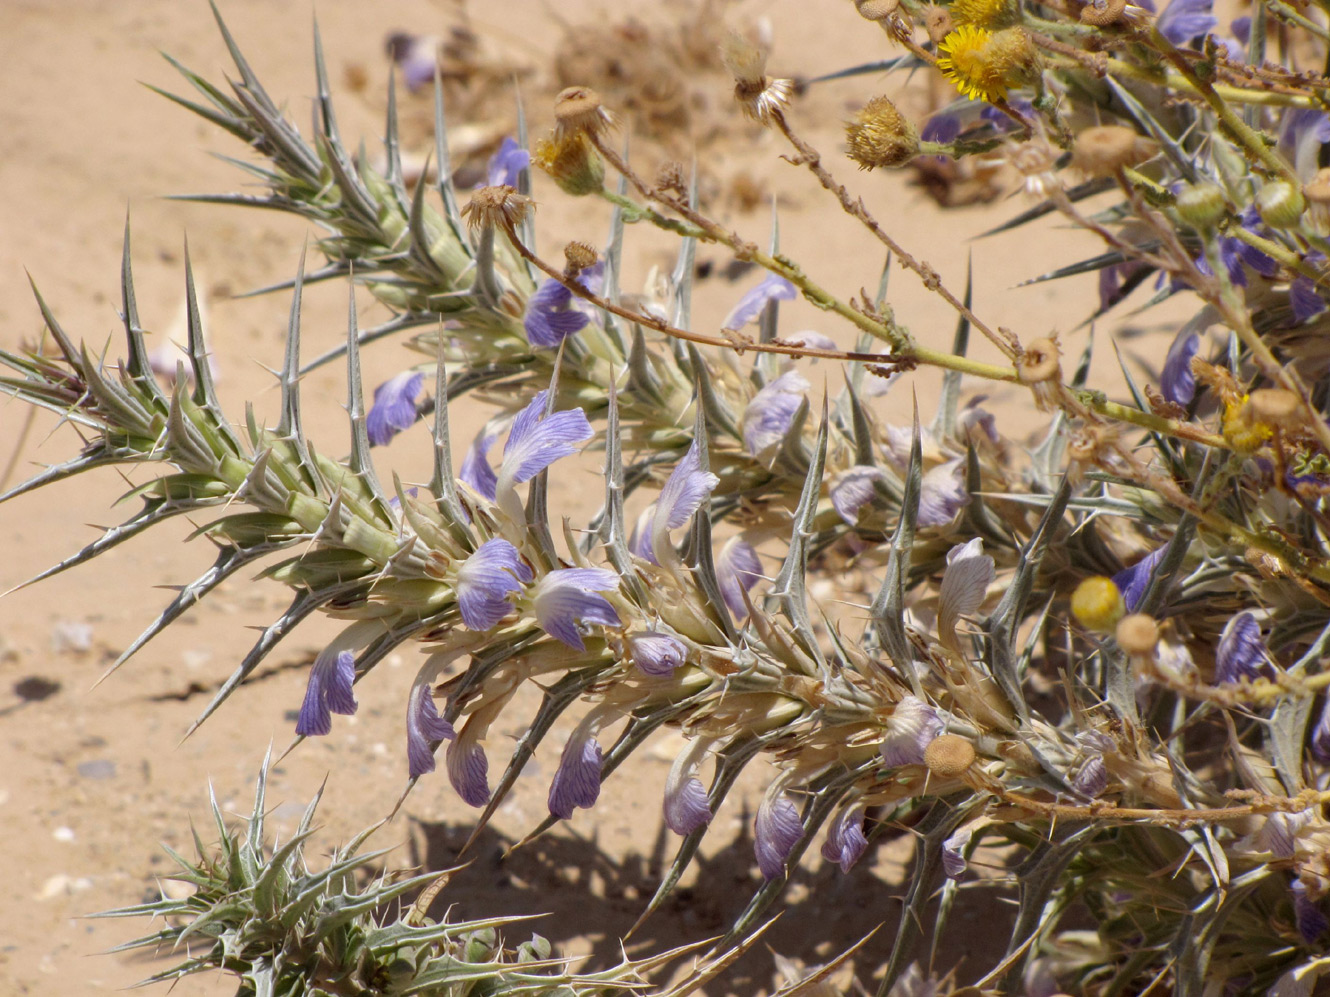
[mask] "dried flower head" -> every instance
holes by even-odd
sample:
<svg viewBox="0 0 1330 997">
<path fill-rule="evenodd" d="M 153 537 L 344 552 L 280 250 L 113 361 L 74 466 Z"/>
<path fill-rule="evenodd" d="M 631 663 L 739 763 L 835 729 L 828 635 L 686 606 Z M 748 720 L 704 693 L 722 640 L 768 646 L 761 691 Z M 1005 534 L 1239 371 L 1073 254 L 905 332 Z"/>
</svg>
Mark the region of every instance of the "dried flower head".
<svg viewBox="0 0 1330 997">
<path fill-rule="evenodd" d="M 870 170 L 876 167 L 898 167 L 906 164 L 918 154 L 920 149 L 918 132 L 887 97 L 879 96 L 871 99 L 847 125 L 846 130 L 849 156 L 863 169 Z"/>
<path fill-rule="evenodd" d="M 939 44 L 954 30 L 955 26 L 949 10 L 942 6 L 932 5 L 925 9 L 924 14 L 925 30 L 934 44 Z"/>
<path fill-rule="evenodd" d="M 1093 177 L 1112 177 L 1125 168 L 1138 165 L 1153 155 L 1155 146 L 1151 141 L 1140 136 L 1132 128 L 1116 125 L 1088 127 L 1077 135 L 1072 157 L 1072 165 L 1086 175 Z"/>
<path fill-rule="evenodd" d="M 1042 411 L 1051 411 L 1056 405 L 1062 378 L 1062 373 L 1059 360 L 1060 350 L 1055 337 L 1041 337 L 1034 340 L 1025 348 L 1016 365 L 1019 381 L 1032 388 L 1037 407 Z"/>
<path fill-rule="evenodd" d="M 995 32 L 973 24 L 963 24 L 938 42 L 938 67 L 961 93 L 972 98 L 991 102 L 1005 98 L 1009 88 L 1020 85 L 1033 79 L 1038 72 L 1038 54 L 1028 34 L 1022 28 L 1014 27 Z"/>
<path fill-rule="evenodd" d="M 660 190 L 680 196 L 687 196 L 689 185 L 683 164 L 677 160 L 669 160 L 661 165 L 656 175 L 655 186 Z"/>
<path fill-rule="evenodd" d="M 871 21 L 882 21 L 896 14 L 899 9 L 899 0 L 855 0 L 858 13 L 864 18 Z"/>
<path fill-rule="evenodd" d="M 561 142 L 573 135 L 587 135 L 595 139 L 614 125 L 613 117 L 604 107 L 600 94 L 588 86 L 573 86 L 564 89 L 556 97 L 554 106 L 555 122 L 555 141 Z"/>
<path fill-rule="evenodd" d="M 942 734 L 932 740 L 924 750 L 924 763 L 932 774 L 944 778 L 953 778 L 959 776 L 969 769 L 976 759 L 976 752 L 971 742 L 962 736 L 953 734 Z"/>
<path fill-rule="evenodd" d="M 1125 14 L 1128 5 L 1126 0 L 1090 0 L 1080 11 L 1079 19 L 1082 23 L 1094 26 L 1103 27 L 1127 21 Z"/>
<path fill-rule="evenodd" d="M 1146 614 L 1133 613 L 1123 617 L 1118 623 L 1115 633 L 1118 644 L 1127 653 L 1133 655 L 1149 655 L 1153 653 L 1159 639 L 1159 628 L 1154 618 Z"/>
<path fill-rule="evenodd" d="M 462 209 L 463 216 L 467 218 L 468 226 L 473 232 L 492 227 L 507 231 L 514 231 L 531 209 L 533 202 L 530 197 L 520 194 L 510 185 L 480 187 L 474 192 L 470 200 Z"/>
<path fill-rule="evenodd" d="M 746 116 L 765 124 L 785 106 L 793 89 L 792 81 L 784 79 L 770 79 L 765 72 L 769 52 L 766 47 L 736 32 L 730 32 L 720 47 L 722 63 L 735 79 L 735 98 Z"/>
<path fill-rule="evenodd" d="M 585 242 L 573 241 L 566 244 L 564 249 L 565 263 L 565 273 L 570 279 L 576 277 L 579 273 L 595 264 L 598 259 L 597 251 Z"/>
</svg>

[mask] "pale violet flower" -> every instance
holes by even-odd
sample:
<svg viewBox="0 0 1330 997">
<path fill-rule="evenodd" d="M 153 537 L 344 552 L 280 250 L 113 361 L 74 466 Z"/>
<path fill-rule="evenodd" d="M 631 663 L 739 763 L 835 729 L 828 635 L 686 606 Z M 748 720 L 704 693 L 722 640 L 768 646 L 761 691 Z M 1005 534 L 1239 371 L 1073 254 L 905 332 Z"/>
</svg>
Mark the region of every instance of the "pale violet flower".
<svg viewBox="0 0 1330 997">
<path fill-rule="evenodd" d="M 1072 781 L 1072 786 L 1075 791 L 1084 797 L 1090 799 L 1098 799 L 1106 789 L 1108 781 L 1108 774 L 1102 753 L 1092 753 L 1085 761 Z"/>
<path fill-rule="evenodd" d="M 1313 731 L 1309 746 L 1311 755 L 1323 765 L 1330 764 L 1330 696 L 1327 696 L 1323 704 L 1319 719 Z"/>
<path fill-rule="evenodd" d="M 830 337 L 814 330 L 804 330 L 787 336 L 783 336 L 782 340 L 792 345 L 799 346 L 810 349 L 816 349 L 830 351 L 835 351 L 839 349 L 838 345 Z M 817 362 L 815 357 L 812 362 Z"/>
<path fill-rule="evenodd" d="M 1253 679 L 1259 676 L 1266 659 L 1266 652 L 1259 625 L 1253 613 L 1245 611 L 1234 616 L 1222 632 L 1216 652 L 1215 679 L 1217 683 L 1234 683 L 1244 679 Z"/>
<path fill-rule="evenodd" d="M 1296 926 L 1305 943 L 1309 945 L 1316 941 L 1330 926 L 1330 921 L 1322 911 L 1319 904 L 1309 896 L 1305 883 L 1300 879 L 1295 879 L 1291 885 Z"/>
<path fill-rule="evenodd" d="M 517 187 L 521 172 L 529 166 L 530 158 L 529 153 L 511 136 L 504 136 L 498 149 L 488 162 L 486 184 L 490 186 L 508 186 Z"/>
<path fill-rule="evenodd" d="M 786 859 L 805 832 L 796 806 L 786 793 L 779 791 L 774 792 L 768 791 L 758 809 L 754 826 L 754 852 L 762 875 L 767 881 L 784 875 Z"/>
<path fill-rule="evenodd" d="M 320 653 L 311 668 L 305 696 L 300 709 L 295 731 L 300 736 L 325 735 L 331 731 L 331 713 L 350 715 L 355 713 L 357 705 L 352 689 L 355 675 L 355 657 L 353 652 L 332 646 Z"/>
<path fill-rule="evenodd" d="M 882 469 L 869 465 L 856 465 L 834 476 L 829 488 L 830 498 L 834 508 L 843 521 L 852 526 L 857 523 L 861 509 L 874 501 L 877 495 L 877 484 L 887 479 Z"/>
<path fill-rule="evenodd" d="M 1218 25 L 1218 20 L 1212 13 L 1212 0 L 1172 0 L 1156 22 L 1156 27 L 1163 36 L 1175 45 L 1184 45 L 1194 38 L 1206 35 Z"/>
<path fill-rule="evenodd" d="M 448 746 L 445 761 L 450 783 L 463 801 L 472 807 L 482 807 L 488 802 L 490 795 L 487 775 L 489 762 L 469 724 Z"/>
<path fill-rule="evenodd" d="M 942 862 L 945 875 L 950 879 L 956 880 L 962 877 L 968 865 L 965 853 L 972 839 L 975 828 L 974 823 L 968 823 L 959 828 L 944 840 L 942 848 Z"/>
<path fill-rule="evenodd" d="M 793 284 L 784 278 L 771 274 L 766 277 L 756 286 L 744 295 L 722 323 L 722 329 L 738 330 L 760 318 L 762 312 L 769 302 L 783 300 L 793 300 L 798 294 Z"/>
<path fill-rule="evenodd" d="M 715 561 L 715 569 L 723 600 L 735 619 L 741 619 L 748 614 L 745 595 L 762 576 L 761 564 L 755 549 L 745 541 L 736 537 L 725 543 Z"/>
<path fill-rule="evenodd" d="M 964 472 L 960 458 L 935 466 L 922 476 L 917 521 L 919 527 L 941 526 L 951 523 L 959 511 L 971 500 L 964 486 Z"/>
<path fill-rule="evenodd" d="M 656 502 L 651 523 L 651 552 L 654 560 L 662 555 L 669 556 L 675 553 L 668 532 L 685 524 L 720 481 L 714 473 L 701 471 L 698 443 L 695 439 L 667 480 Z"/>
<path fill-rule="evenodd" d="M 458 473 L 458 478 L 472 489 L 475 493 L 492 502 L 496 497 L 497 479 L 488 461 L 489 450 L 497 439 L 497 433 L 489 433 L 483 430 L 476 436 L 464 457 Z"/>
<path fill-rule="evenodd" d="M 1124 604 L 1128 612 L 1136 611 L 1148 588 L 1154 572 L 1165 553 L 1166 546 L 1162 546 L 1148 554 L 1135 564 L 1114 575 L 1112 580 L 1122 594 Z"/>
<path fill-rule="evenodd" d="M 964 544 L 955 546 L 949 551 L 946 558 L 947 564 L 940 587 L 937 631 L 942 642 L 953 650 L 957 650 L 956 626 L 961 618 L 972 615 L 979 607 L 995 577 L 995 563 L 992 557 L 984 554 L 982 539 L 977 537 Z"/>
<path fill-rule="evenodd" d="M 687 649 L 682 641 L 671 635 L 655 631 L 648 631 L 632 635 L 628 642 L 630 657 L 639 670 L 645 674 L 655 676 L 670 676 L 680 667 L 686 663 Z"/>
<path fill-rule="evenodd" d="M 836 863 L 840 868 L 842 873 L 848 873 L 849 869 L 860 859 L 868 844 L 863 828 L 863 809 L 859 807 L 850 807 L 837 816 L 831 823 L 821 851 L 822 857 L 827 861 Z"/>
<path fill-rule="evenodd" d="M 532 573 L 511 543 L 500 538 L 494 538 L 484 543 L 463 562 L 456 575 L 456 595 L 458 607 L 464 623 L 472 630 L 481 631 L 490 629 L 513 609 L 507 596 L 521 591 L 523 583 L 532 581 Z"/>
<path fill-rule="evenodd" d="M 587 326 L 590 320 L 587 314 L 576 307 L 572 291 L 559 281 L 551 278 L 543 281 L 528 301 L 523 328 L 531 345 L 538 348 L 555 348 L 567 338 Z M 576 279 L 582 287 L 595 291 L 603 275 L 603 263 L 598 263 L 584 270 Z"/>
<path fill-rule="evenodd" d="M 1160 391 L 1166 399 L 1180 405 L 1188 405 L 1194 397 L 1196 386 L 1195 378 L 1191 368 L 1191 361 L 1200 346 L 1200 335 L 1185 327 L 1174 339 L 1166 357 L 1160 380 Z"/>
<path fill-rule="evenodd" d="M 407 749 L 409 777 L 416 778 L 436 768 L 432 745 L 443 740 L 452 740 L 457 735 L 453 725 L 441 717 L 435 705 L 429 680 L 414 684 L 408 699 L 407 722 Z"/>
<path fill-rule="evenodd" d="M 1327 304 L 1316 289 L 1316 285 L 1308 278 L 1300 276 L 1292 281 L 1289 292 L 1289 298 L 1295 321 L 1299 324 L 1306 322 L 1327 309 Z"/>
<path fill-rule="evenodd" d="M 566 645 L 580 651 L 585 650 L 581 627 L 588 623 L 614 627 L 622 623 L 612 605 L 599 593 L 618 590 L 618 576 L 610 570 L 595 568 L 572 568 L 551 571 L 538 581 L 530 596 L 531 610 L 541 628 Z"/>
<path fill-rule="evenodd" d="M 579 444 L 591 438 L 593 431 L 583 410 L 578 408 L 545 414 L 547 391 L 541 390 L 515 418 L 509 432 L 495 484 L 495 493 L 500 506 L 513 522 L 523 522 L 524 512 L 515 490 L 516 485 L 530 480 L 558 459 L 580 452 Z"/>
<path fill-rule="evenodd" d="M 397 32 L 387 38 L 387 48 L 389 57 L 402 71 L 404 81 L 409 91 L 414 92 L 432 84 L 437 70 L 439 41 L 437 37 Z"/>
<path fill-rule="evenodd" d="M 656 505 L 652 502 L 638 517 L 628 541 L 627 545 L 631 553 L 648 561 L 653 564 L 659 563 L 656 557 L 652 540 L 652 524 L 654 520 Z"/>
<path fill-rule="evenodd" d="M 804 397 L 810 386 L 809 382 L 795 370 L 790 370 L 758 391 L 746 407 L 743 417 L 743 441 L 748 452 L 756 457 L 783 441 L 790 428 L 794 416 L 804 402 Z"/>
<path fill-rule="evenodd" d="M 548 808 L 551 814 L 562 819 L 570 819 L 575 808 L 589 809 L 594 805 L 600 793 L 601 783 L 602 748 L 594 736 L 594 725 L 583 724 L 572 735 L 565 746 L 548 794 Z"/>
<path fill-rule="evenodd" d="M 407 371 L 393 377 L 376 388 L 373 403 L 367 415 L 365 425 L 370 444 L 374 446 L 386 445 L 395 436 L 415 423 L 421 417 L 416 401 L 422 390 L 424 376 L 422 372 Z"/>
<path fill-rule="evenodd" d="M 886 767 L 891 768 L 912 764 L 923 764 L 925 748 L 945 730 L 945 724 L 931 707 L 913 695 L 906 695 L 896 705 L 889 719 L 887 734 L 879 749 Z"/>
<path fill-rule="evenodd" d="M 1241 840 L 1238 844 L 1254 852 L 1269 853 L 1274 859 L 1290 859 L 1294 857 L 1299 831 L 1315 818 L 1310 809 L 1295 813 L 1290 813 L 1279 811 L 1268 814 L 1257 831 Z"/>
<path fill-rule="evenodd" d="M 708 738 L 698 737 L 675 759 L 667 778 L 663 802 L 663 814 L 665 823 L 674 833 L 685 836 L 708 824 L 712 817 L 705 788 L 694 773 L 711 742 Z"/>
</svg>

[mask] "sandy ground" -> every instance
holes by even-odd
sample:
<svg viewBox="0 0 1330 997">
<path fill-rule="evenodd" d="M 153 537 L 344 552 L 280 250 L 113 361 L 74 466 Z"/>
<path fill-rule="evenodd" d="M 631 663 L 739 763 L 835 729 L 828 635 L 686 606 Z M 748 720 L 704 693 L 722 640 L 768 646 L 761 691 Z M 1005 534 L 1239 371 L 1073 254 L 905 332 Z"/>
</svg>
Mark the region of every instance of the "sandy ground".
<svg viewBox="0 0 1330 997">
<path fill-rule="evenodd" d="M 287 602 L 283 589 L 246 580 L 227 585 L 98 688 L 93 681 L 170 597 L 157 586 L 187 582 L 213 559 L 182 522 L 120 547 L 90 565 L 0 599 L 0 829 L 6 874 L 0 910 L 0 993 L 60 997 L 121 988 L 166 964 L 100 953 L 148 925 L 82 919 L 87 913 L 148 898 L 168 866 L 159 842 L 187 851 L 189 821 L 205 822 L 208 783 L 227 810 L 243 811 L 264 750 L 288 745 L 310 658 L 336 628 L 316 620 L 284 643 L 265 668 L 191 739 L 181 735 L 254 636 Z M 67 329 L 97 349 L 117 335 L 118 269 L 125 210 L 132 214 L 139 311 L 158 343 L 179 333 L 185 232 L 208 307 L 224 405 L 236 416 L 251 399 L 260 418 L 275 420 L 276 393 L 264 365 L 278 364 L 288 302 L 284 294 L 237 300 L 235 294 L 290 277 L 308 231 L 298 219 L 163 200 L 162 195 L 235 190 L 244 178 L 209 153 L 244 154 L 235 142 L 140 85 L 183 88 L 159 49 L 217 81 L 231 66 L 202 0 L 5 0 L 0 10 L 0 344 L 12 348 L 40 333 L 40 319 L 26 284 L 26 267 Z M 632 778 L 611 780 L 598 807 L 500 865 L 499 850 L 539 821 L 554 759 L 545 751 L 479 845 L 474 866 L 452 887 L 460 915 L 554 911 L 535 928 L 559 941 L 584 933 L 596 958 L 613 958 L 672 846 L 659 826 L 659 791 L 678 742 L 666 738 L 640 755 Z M 333 735 L 304 745 L 273 770 L 268 798 L 283 833 L 326 776 L 323 850 L 388 813 L 406 781 L 401 712 L 416 653 L 406 649 L 362 685 L 359 716 L 339 719 Z M 737 123 L 720 79 L 697 117 L 730 130 L 704 147 L 721 178 L 758 177 L 782 200 L 782 246 L 845 296 L 875 282 L 881 250 L 827 202 L 807 175 L 781 161 L 775 140 Z M 863 963 L 873 965 L 892 933 L 907 845 L 881 849 L 874 878 L 864 866 L 849 880 L 825 869 L 800 873 L 770 944 L 805 961 L 828 957 L 885 920 Z M 343 133 L 375 142 L 382 131 L 383 37 L 390 30 L 441 31 L 458 19 L 447 2 L 321 0 L 316 9 L 336 86 Z M 1094 298 L 1086 282 L 1012 290 L 1014 283 L 1090 249 L 1047 226 L 977 245 L 976 300 L 983 314 L 1028 336 L 1079 326 Z M 0 590 L 66 557 L 131 510 L 109 508 L 128 484 L 107 472 L 20 498 L 0 509 Z M 744 806 L 738 799 L 720 815 L 704 874 L 633 938 L 634 953 L 691 940 L 718 930 L 756 884 Z M 842 0 L 787 0 L 734 7 L 737 20 L 768 14 L 776 26 L 773 70 L 810 76 L 888 54 L 881 37 Z M 836 157 L 840 171 L 899 237 L 961 288 L 969 238 L 1021 203 L 941 213 L 900 175 L 859 174 Z M 602 21 L 618 4 L 560 3 L 558 18 L 536 0 L 474 5 L 471 24 L 493 55 L 532 70 L 523 83 L 535 130 L 548 123 L 550 42 L 573 24 Z M 312 83 L 309 4 L 224 0 L 224 14 L 268 89 L 305 123 Z M 402 843 L 395 865 L 450 866 L 473 818 L 440 777 L 424 782 L 380 839 Z M 819 147 L 835 153 L 846 109 L 885 85 L 873 76 L 816 89 L 794 116 Z M 607 212 L 563 198 L 542 182 L 539 221 L 550 250 L 574 235 L 601 241 Z M 326 452 L 345 445 L 341 375 L 331 367 L 307 379 L 308 424 Z M 900 318 L 927 342 L 948 343 L 955 318 L 906 274 L 895 275 L 892 298 Z M 310 289 L 304 314 L 307 350 L 323 350 L 345 334 L 342 285 Z M 42 416 L 26 431 L 19 473 L 75 452 L 75 434 Z M 427 434 L 418 426 L 379 458 L 409 479 L 428 475 Z M 717 989 L 750 994 L 772 986 L 771 957 L 759 951 Z M 735 286 L 717 278 L 700 285 L 699 322 L 715 322 L 752 278 Z M 668 259 L 659 240 L 632 240 L 628 286 Z M 0 461 L 8 460 L 25 428 L 25 409 L 0 401 Z M 957 925 L 976 964 L 1005 943 L 977 922 Z M 846 332 L 800 303 L 784 312 L 784 329 L 816 328 L 845 340 Z M 366 352 L 367 383 L 396 372 L 402 354 L 388 345 Z M 487 411 L 469 399 L 453 413 L 458 443 L 464 445 Z M 726 207 L 728 221 L 765 240 L 768 215 Z M 491 741 L 501 746 L 535 705 L 528 697 Z M 216 982 L 181 985 L 179 994 L 228 992 Z M 644 20 L 680 15 L 669 6 L 642 5 Z M 583 483 L 567 481 L 560 501 L 570 504 Z M 926 413 L 932 380 L 917 381 Z M 1008 412 L 1022 412 L 1024 400 L 1007 395 Z M 362 325 L 378 314 L 361 301 Z M 1078 352 L 1084 331 L 1067 339 Z"/>
</svg>

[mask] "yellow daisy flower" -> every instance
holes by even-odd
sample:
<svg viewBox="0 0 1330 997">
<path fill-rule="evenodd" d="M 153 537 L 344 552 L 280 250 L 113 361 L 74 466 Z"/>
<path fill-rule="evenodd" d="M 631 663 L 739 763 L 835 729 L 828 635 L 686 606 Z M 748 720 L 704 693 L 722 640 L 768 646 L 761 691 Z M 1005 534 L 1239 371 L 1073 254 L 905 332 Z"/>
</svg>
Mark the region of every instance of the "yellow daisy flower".
<svg viewBox="0 0 1330 997">
<path fill-rule="evenodd" d="M 936 65 L 964 96 L 991 102 L 1005 98 L 1009 87 L 1028 81 L 1038 69 L 1038 55 L 1028 35 L 1021 28 L 1009 28 L 996 32 L 971 24 L 963 24 L 948 34 L 938 46 L 939 57 Z"/>
<path fill-rule="evenodd" d="M 1010 26 L 1019 22 L 1019 8 L 1012 0 L 954 0 L 948 7 L 954 22 L 958 25 L 972 25 L 992 29 Z"/>
</svg>

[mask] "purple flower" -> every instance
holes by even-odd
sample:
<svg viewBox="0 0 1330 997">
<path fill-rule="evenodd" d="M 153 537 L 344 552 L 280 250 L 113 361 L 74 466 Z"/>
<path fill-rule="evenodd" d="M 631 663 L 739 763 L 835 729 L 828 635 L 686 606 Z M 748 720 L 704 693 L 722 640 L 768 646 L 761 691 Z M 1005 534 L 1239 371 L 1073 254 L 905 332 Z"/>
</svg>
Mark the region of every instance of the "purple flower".
<svg viewBox="0 0 1330 997">
<path fill-rule="evenodd" d="M 1196 385 L 1195 378 L 1191 368 L 1191 360 L 1198 350 L 1201 337 L 1186 326 L 1176 336 L 1168 351 L 1161 375 L 1160 384 L 1162 394 L 1167 400 L 1184 406 L 1190 403 L 1194 397 Z"/>
<path fill-rule="evenodd" d="M 856 524 L 861 508 L 874 500 L 877 494 L 876 483 L 885 480 L 885 473 L 879 468 L 869 465 L 856 465 L 836 475 L 830 486 L 830 499 L 835 510 L 846 523 L 852 526 Z"/>
<path fill-rule="evenodd" d="M 393 377 L 376 388 L 373 402 L 366 419 L 366 430 L 370 444 L 376 446 L 386 445 L 398 433 L 414 424 L 421 417 L 415 402 L 422 389 L 424 376 L 422 372 L 407 371 Z"/>
<path fill-rule="evenodd" d="M 1275 859 L 1291 859 L 1295 855 L 1297 834 L 1300 829 L 1312 821 L 1313 815 L 1309 810 L 1296 813 L 1276 812 L 1268 815 L 1260 828 L 1249 840 L 1253 850 L 1270 853 Z"/>
<path fill-rule="evenodd" d="M 963 617 L 971 615 L 979 608 L 995 575 L 995 563 L 993 558 L 983 553 L 982 539 L 977 537 L 964 544 L 953 547 L 947 554 L 947 564 L 940 587 L 937 631 L 944 644 L 957 650 L 955 632 L 957 623 Z"/>
<path fill-rule="evenodd" d="M 922 476 L 917 522 L 919 528 L 950 524 L 959 511 L 971 500 L 964 486 L 964 472 L 959 458 L 934 467 Z"/>
<path fill-rule="evenodd" d="M 1230 24 L 1230 31 L 1233 36 L 1241 45 L 1245 46 L 1249 45 L 1252 20 L 1250 16 L 1244 15 L 1234 19 Z"/>
<path fill-rule="evenodd" d="M 627 545 L 631 553 L 648 561 L 653 564 L 658 564 L 652 541 L 651 526 L 654 520 L 656 504 L 652 502 L 638 517 L 628 541 Z"/>
<path fill-rule="evenodd" d="M 1296 925 L 1303 940 L 1309 945 L 1316 941 L 1330 926 L 1330 922 L 1320 908 L 1319 904 L 1308 896 L 1306 887 L 1301 879 L 1295 879 L 1291 887 Z"/>
<path fill-rule="evenodd" d="M 1296 174 L 1303 179 L 1309 179 L 1317 171 L 1320 148 L 1323 144 L 1330 143 L 1330 115 L 1317 108 L 1284 108 L 1280 116 L 1277 149 L 1293 166 Z"/>
<path fill-rule="evenodd" d="M 1217 683 L 1234 683 L 1244 679 L 1253 679 L 1258 677 L 1264 664 L 1266 655 L 1259 624 L 1253 613 L 1244 610 L 1232 618 L 1222 632 L 1216 653 L 1215 679 Z"/>
<path fill-rule="evenodd" d="M 521 590 L 522 583 L 531 581 L 533 575 L 511 543 L 501 538 L 494 538 L 484 543 L 465 560 L 457 572 L 455 587 L 458 606 L 465 625 L 472 630 L 479 631 L 488 630 L 497 624 L 512 608 L 507 596 Z"/>
<path fill-rule="evenodd" d="M 352 651 L 339 649 L 335 644 L 320 652 L 311 668 L 305 696 L 299 714 L 295 730 L 300 736 L 325 735 L 331 731 L 331 713 L 350 715 L 355 713 L 357 706 L 352 689 L 355 673 L 355 657 Z"/>
<path fill-rule="evenodd" d="M 488 452 L 497 438 L 497 433 L 491 434 L 483 430 L 476 437 L 464 458 L 458 473 L 458 478 L 479 495 L 493 502 L 496 497 L 497 479 L 488 461 Z"/>
<path fill-rule="evenodd" d="M 599 592 L 618 590 L 618 576 L 610 570 L 593 568 L 571 568 L 551 571 L 539 580 L 531 596 L 531 610 L 541 628 L 566 645 L 580 651 L 586 650 L 579 626 L 592 623 L 613 627 L 622 623 L 613 607 Z"/>
<path fill-rule="evenodd" d="M 722 323 L 722 328 L 730 330 L 739 330 L 748 324 L 757 320 L 769 302 L 795 299 L 797 295 L 794 285 L 784 278 L 771 274 L 744 295 Z"/>
<path fill-rule="evenodd" d="M 476 741 L 476 736 L 471 734 L 469 726 L 449 744 L 446 754 L 446 767 L 450 782 L 461 799 L 467 804 L 474 807 L 482 807 L 488 802 L 490 794 L 487 777 L 488 763 L 484 750 Z"/>
<path fill-rule="evenodd" d="M 1166 547 L 1162 546 L 1148 554 L 1134 565 L 1114 575 L 1112 580 L 1122 594 L 1125 607 L 1129 613 L 1136 611 L 1149 585 L 1154 572 L 1164 554 Z"/>
<path fill-rule="evenodd" d="M 529 153 L 511 136 L 505 136 L 498 149 L 487 163 L 487 186 L 508 186 L 517 187 L 520 173 L 529 166 L 530 158 Z"/>
<path fill-rule="evenodd" d="M 1174 45 L 1183 45 L 1195 38 L 1207 34 L 1218 25 L 1218 21 L 1211 12 L 1212 0 L 1171 0 L 1168 6 L 1158 18 L 1156 24 L 1160 33 Z"/>
<path fill-rule="evenodd" d="M 1102 753 L 1093 753 L 1086 760 L 1072 782 L 1072 787 L 1083 796 L 1090 799 L 1097 799 L 1102 795 L 1107 786 L 1108 774 Z"/>
<path fill-rule="evenodd" d="M 1313 732 L 1310 742 L 1310 751 L 1314 759 L 1323 765 L 1330 765 L 1330 696 L 1327 696 L 1323 704 L 1321 714 Z"/>
<path fill-rule="evenodd" d="M 532 346 L 539 348 L 555 348 L 566 338 L 584 328 L 590 321 L 586 313 L 576 308 L 572 292 L 562 283 L 551 278 L 543 281 L 528 301 L 524 325 L 528 340 Z M 595 290 L 603 276 L 603 262 L 585 270 L 576 278 L 578 283 L 589 290 Z"/>
<path fill-rule="evenodd" d="M 408 698 L 407 723 L 407 752 L 410 778 L 416 778 L 435 769 L 435 762 L 432 745 L 440 741 L 454 739 L 457 733 L 451 724 L 440 716 L 435 705 L 429 679 L 415 683 Z"/>
<path fill-rule="evenodd" d="M 887 733 L 879 749 L 885 765 L 889 768 L 912 764 L 923 764 L 925 748 L 945 730 L 945 724 L 933 709 L 914 695 L 906 695 L 896 705 L 888 722 Z"/>
<path fill-rule="evenodd" d="M 795 370 L 790 370 L 758 391 L 746 407 L 743 418 L 743 437 L 746 449 L 755 457 L 783 441 L 790 428 L 794 416 L 804 401 L 804 394 L 810 387 L 809 382 Z"/>
<path fill-rule="evenodd" d="M 386 45 L 390 59 L 401 68 L 406 86 L 413 93 L 433 82 L 437 67 L 438 39 L 432 36 L 421 36 L 398 32 L 389 36 Z"/>
<path fill-rule="evenodd" d="M 686 663 L 687 649 L 681 641 L 670 635 L 654 631 L 631 635 L 629 639 L 630 656 L 640 671 L 647 675 L 658 676 L 670 676 L 680 667 Z"/>
<path fill-rule="evenodd" d="M 955 880 L 960 879 L 966 870 L 968 864 L 964 853 L 971 841 L 975 828 L 972 822 L 959 828 L 944 840 L 942 848 L 942 862 L 945 875 L 950 879 Z"/>
<path fill-rule="evenodd" d="M 1291 282 L 1289 295 L 1295 321 L 1299 324 L 1303 323 L 1319 314 L 1327 308 L 1327 304 L 1317 291 L 1314 282 L 1300 275 Z"/>
<path fill-rule="evenodd" d="M 805 832 L 795 804 L 784 792 L 768 792 L 759 806 L 755 820 L 754 851 L 762 875 L 767 881 L 784 875 L 786 859 Z"/>
<path fill-rule="evenodd" d="M 708 824 L 712 817 L 705 788 L 694 773 L 709 744 L 709 739 L 698 737 L 676 759 L 667 778 L 663 803 L 663 814 L 666 825 L 677 834 L 685 836 Z"/>
<path fill-rule="evenodd" d="M 934 114 L 926 121 L 920 133 L 921 141 L 943 144 L 951 144 L 959 136 L 963 128 L 962 115 L 967 108 L 965 105 L 945 109 Z"/>
<path fill-rule="evenodd" d="M 835 818 L 830 826 L 821 851 L 822 856 L 826 861 L 838 864 L 843 874 L 847 873 L 862 855 L 867 846 L 867 839 L 863 829 L 863 813 L 860 807 L 850 807 Z"/>
<path fill-rule="evenodd" d="M 571 818 L 574 808 L 589 809 L 594 805 L 599 795 L 601 784 L 602 749 L 587 727 L 586 731 L 576 731 L 566 744 L 549 791 L 548 807 L 551 814 L 565 820 Z"/>
<path fill-rule="evenodd" d="M 743 539 L 732 538 L 722 549 L 715 561 L 716 574 L 722 597 L 735 620 L 741 619 L 748 614 L 745 596 L 762 576 L 761 564 L 755 549 Z"/>
<path fill-rule="evenodd" d="M 668 532 L 685 524 L 720 481 L 715 474 L 701 471 L 698 441 L 694 440 L 667 480 L 655 505 L 651 529 L 651 551 L 655 558 L 666 552 L 674 553 Z"/>
<path fill-rule="evenodd" d="M 503 458 L 495 483 L 496 494 L 506 493 L 516 485 L 527 481 L 558 459 L 578 452 L 580 448 L 573 445 L 586 441 L 594 434 L 583 410 L 578 408 L 545 414 L 547 391 L 541 390 L 514 419 L 503 453 Z"/>
</svg>

